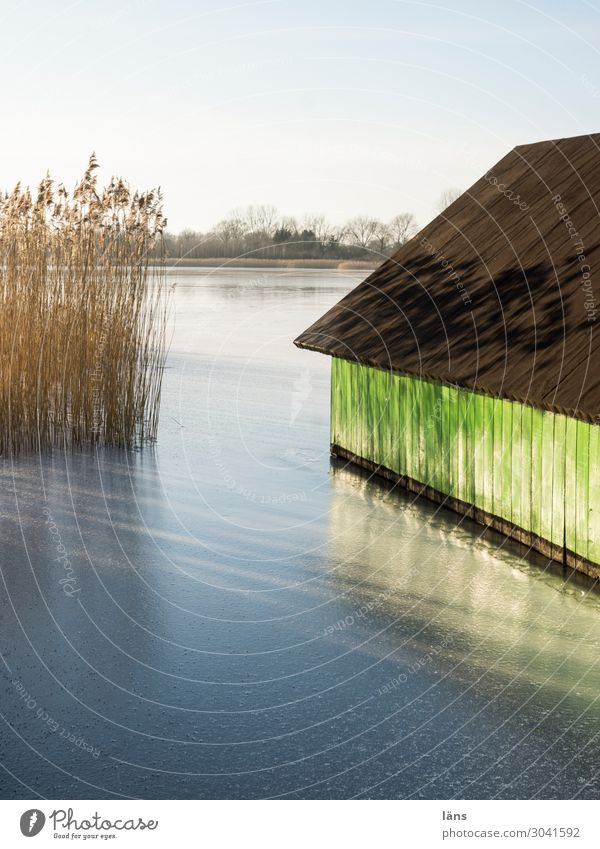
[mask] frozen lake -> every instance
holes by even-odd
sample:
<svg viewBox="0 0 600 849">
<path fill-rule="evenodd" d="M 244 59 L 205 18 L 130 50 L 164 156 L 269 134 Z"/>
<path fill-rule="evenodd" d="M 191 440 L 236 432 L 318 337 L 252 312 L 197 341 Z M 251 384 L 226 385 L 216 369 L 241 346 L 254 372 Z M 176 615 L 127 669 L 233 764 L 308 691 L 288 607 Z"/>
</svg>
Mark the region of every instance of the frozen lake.
<svg viewBox="0 0 600 849">
<path fill-rule="evenodd" d="M 292 339 L 361 279 L 365 272 L 186 269 L 175 275 L 173 338 L 165 376 L 160 434 L 156 447 L 133 452 L 89 451 L 3 461 L 0 494 L 0 689 L 0 795 L 4 798 L 349 798 L 597 798 L 600 790 L 600 598 L 580 580 L 566 580 L 539 557 L 524 560 L 520 548 L 450 513 L 396 491 L 329 457 L 329 359 L 293 348 Z"/>
</svg>

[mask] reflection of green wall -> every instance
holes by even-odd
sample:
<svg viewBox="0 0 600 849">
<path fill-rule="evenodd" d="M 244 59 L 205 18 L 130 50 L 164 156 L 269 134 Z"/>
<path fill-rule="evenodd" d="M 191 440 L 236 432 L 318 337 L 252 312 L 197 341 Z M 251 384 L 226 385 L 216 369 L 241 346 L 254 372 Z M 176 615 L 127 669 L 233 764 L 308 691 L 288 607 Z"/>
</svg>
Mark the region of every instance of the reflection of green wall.
<svg viewBox="0 0 600 849">
<path fill-rule="evenodd" d="M 332 379 L 331 442 L 343 449 L 484 511 L 593 563 L 600 564 L 600 427 L 561 415 L 433 381 L 396 374 L 332 358 Z"/>
</svg>

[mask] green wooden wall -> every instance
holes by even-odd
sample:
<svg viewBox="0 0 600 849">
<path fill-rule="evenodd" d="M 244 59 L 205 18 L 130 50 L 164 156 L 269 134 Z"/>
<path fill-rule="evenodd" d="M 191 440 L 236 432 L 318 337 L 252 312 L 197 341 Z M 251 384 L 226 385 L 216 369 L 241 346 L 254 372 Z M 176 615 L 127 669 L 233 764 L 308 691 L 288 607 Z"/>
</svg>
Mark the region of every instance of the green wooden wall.
<svg viewBox="0 0 600 849">
<path fill-rule="evenodd" d="M 333 357 L 332 361 L 331 442 L 357 455 L 481 509 L 599 565 L 600 559 L 600 426 L 437 382 L 382 371 Z"/>
</svg>

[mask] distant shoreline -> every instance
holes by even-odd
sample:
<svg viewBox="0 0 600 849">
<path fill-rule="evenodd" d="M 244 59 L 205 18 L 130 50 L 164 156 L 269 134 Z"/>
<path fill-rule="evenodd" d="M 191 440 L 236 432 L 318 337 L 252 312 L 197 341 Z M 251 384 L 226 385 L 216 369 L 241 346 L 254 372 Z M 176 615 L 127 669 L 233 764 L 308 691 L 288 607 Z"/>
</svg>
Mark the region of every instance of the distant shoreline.
<svg viewBox="0 0 600 849">
<path fill-rule="evenodd" d="M 373 262 L 368 260 L 311 259 L 265 259 L 245 257 L 237 258 L 206 258 L 198 259 L 186 258 L 182 259 L 172 258 L 166 258 L 166 265 L 168 269 L 201 267 L 220 268 L 224 269 L 233 268 L 290 268 L 356 270 L 372 270 L 374 266 Z M 151 260 L 151 264 L 157 264 Z"/>
</svg>

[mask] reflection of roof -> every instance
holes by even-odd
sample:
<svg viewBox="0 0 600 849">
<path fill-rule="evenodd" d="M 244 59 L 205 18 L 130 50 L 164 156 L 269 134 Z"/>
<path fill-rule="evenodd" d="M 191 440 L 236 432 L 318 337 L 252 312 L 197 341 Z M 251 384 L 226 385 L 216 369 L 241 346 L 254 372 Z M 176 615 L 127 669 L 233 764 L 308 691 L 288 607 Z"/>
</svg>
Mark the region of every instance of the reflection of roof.
<svg viewBox="0 0 600 849">
<path fill-rule="evenodd" d="M 363 363 L 448 382 L 590 420 L 600 414 L 600 333 L 594 332 L 600 313 L 593 294 L 600 291 L 600 134 L 523 145 L 514 149 L 392 257 L 295 340 L 296 345 Z"/>
</svg>

